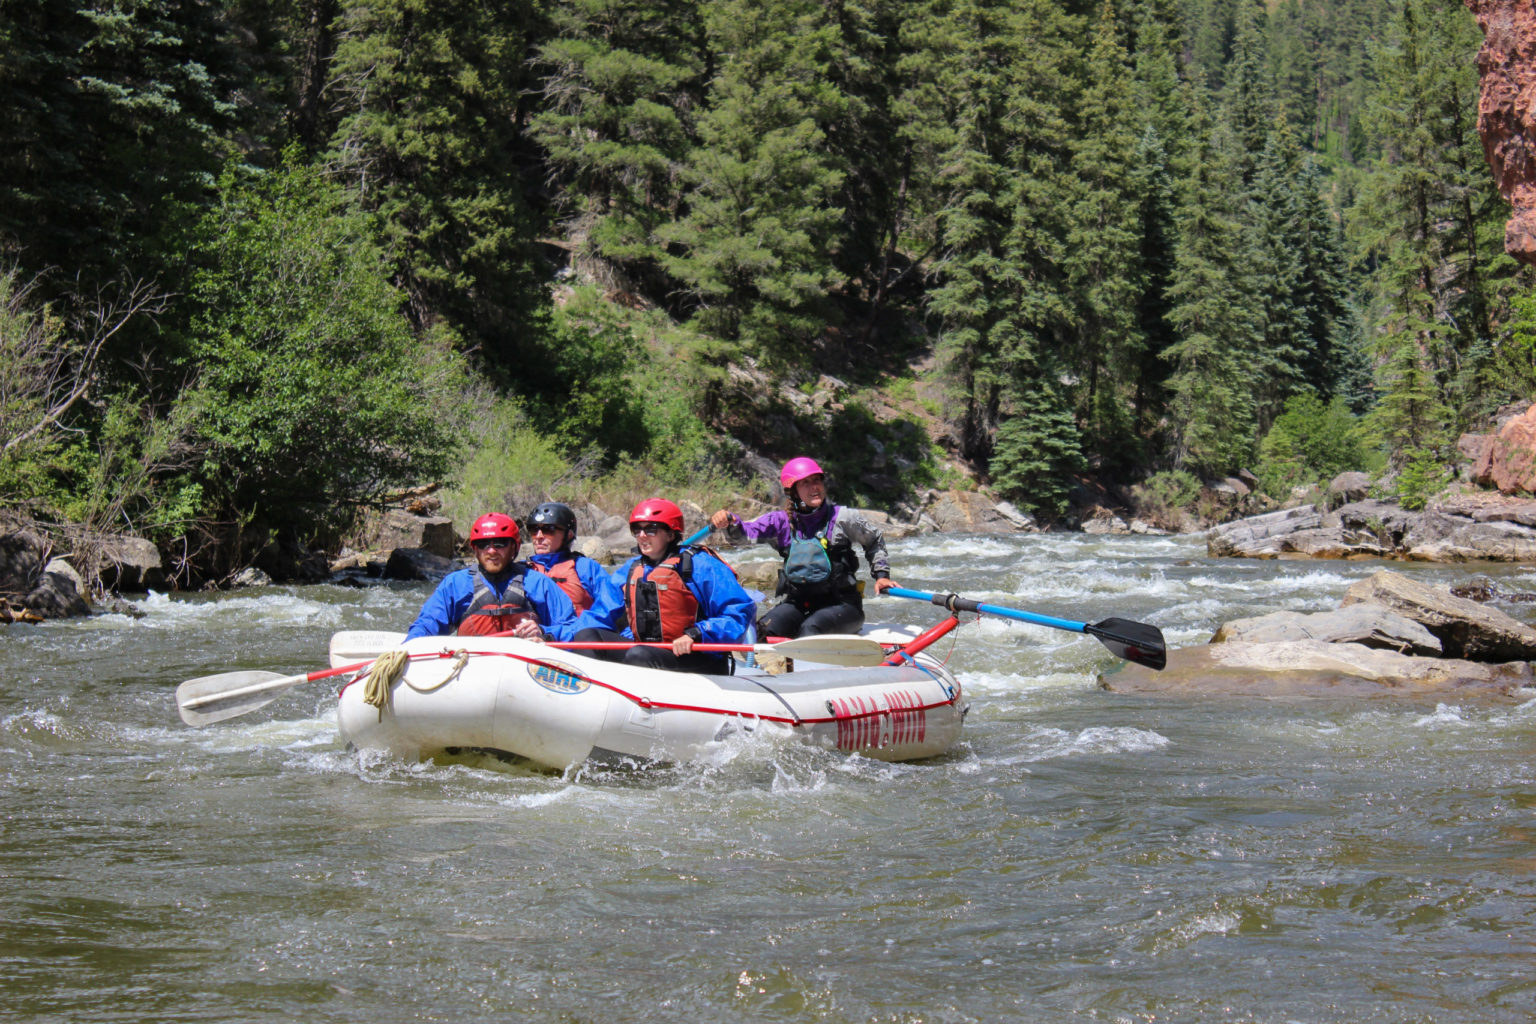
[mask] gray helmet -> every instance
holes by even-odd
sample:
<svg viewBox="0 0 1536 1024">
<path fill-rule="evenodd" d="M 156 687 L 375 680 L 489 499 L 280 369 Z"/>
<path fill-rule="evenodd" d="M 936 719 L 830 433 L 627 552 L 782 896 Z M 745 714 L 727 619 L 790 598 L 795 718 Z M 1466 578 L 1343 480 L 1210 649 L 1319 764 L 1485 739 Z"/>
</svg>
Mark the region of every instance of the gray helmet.
<svg viewBox="0 0 1536 1024">
<path fill-rule="evenodd" d="M 537 506 L 527 520 L 529 529 L 536 525 L 554 526 L 566 530 L 570 538 L 576 535 L 576 516 L 572 509 L 563 503 L 547 502 Z"/>
</svg>

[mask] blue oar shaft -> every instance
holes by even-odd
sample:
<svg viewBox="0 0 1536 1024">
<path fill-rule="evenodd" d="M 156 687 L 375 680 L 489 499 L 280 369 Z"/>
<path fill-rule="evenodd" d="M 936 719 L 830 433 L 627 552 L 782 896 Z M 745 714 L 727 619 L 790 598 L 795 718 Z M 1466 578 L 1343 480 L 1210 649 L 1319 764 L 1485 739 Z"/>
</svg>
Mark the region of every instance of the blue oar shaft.
<svg viewBox="0 0 1536 1024">
<path fill-rule="evenodd" d="M 712 526 L 706 525 L 687 538 L 681 543 L 685 546 L 695 544 L 701 541 L 709 534 Z"/>
<path fill-rule="evenodd" d="M 1009 608 L 979 603 L 952 595 L 939 595 L 892 586 L 886 592 L 890 595 L 928 601 L 953 612 L 957 610 L 982 612 L 1049 627 L 1083 633 L 1088 628 L 1086 623 L 1052 617 Z"/>
</svg>

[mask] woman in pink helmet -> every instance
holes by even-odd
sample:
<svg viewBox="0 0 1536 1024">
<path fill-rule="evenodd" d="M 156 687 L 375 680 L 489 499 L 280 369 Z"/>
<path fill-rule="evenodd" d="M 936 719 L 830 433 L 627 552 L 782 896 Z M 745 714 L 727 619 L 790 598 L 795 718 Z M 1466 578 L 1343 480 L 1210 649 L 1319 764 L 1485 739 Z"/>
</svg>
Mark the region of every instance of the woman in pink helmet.
<svg viewBox="0 0 1536 1024">
<path fill-rule="evenodd" d="M 777 592 L 784 600 L 762 616 L 758 623 L 759 636 L 791 637 L 827 633 L 857 632 L 863 626 L 862 585 L 857 579 L 858 563 L 855 547 L 862 548 L 878 594 L 893 586 L 882 532 L 855 511 L 828 502 L 823 471 L 814 460 L 804 456 L 790 459 L 781 470 L 781 483 L 790 506 L 746 522 L 723 508 L 712 515 L 711 524 L 733 542 L 752 541 L 770 544 L 785 559 Z"/>
</svg>

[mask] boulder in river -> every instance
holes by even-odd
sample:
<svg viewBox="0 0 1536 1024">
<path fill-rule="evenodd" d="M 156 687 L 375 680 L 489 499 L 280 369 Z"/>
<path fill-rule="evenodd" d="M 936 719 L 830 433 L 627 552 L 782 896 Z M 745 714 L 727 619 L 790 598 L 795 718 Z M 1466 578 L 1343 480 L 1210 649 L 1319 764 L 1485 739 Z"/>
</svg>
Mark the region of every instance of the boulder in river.
<svg viewBox="0 0 1536 1024">
<path fill-rule="evenodd" d="M 46 570 L 50 544 L 44 536 L 29 530 L 14 530 L 0 536 L 0 600 L 4 605 L 0 621 L 34 621 L 90 614 L 90 607 L 68 573 Z"/>
<path fill-rule="evenodd" d="M 1456 659 L 1419 657 L 1348 643 L 1305 640 L 1256 643 L 1240 641 L 1170 650 L 1166 669 L 1157 672 L 1129 662 L 1098 677 L 1100 688 L 1117 693 L 1182 696 L 1390 698 L 1435 700 L 1484 699 L 1527 699 L 1534 680 L 1530 663 L 1489 664 Z"/>
<path fill-rule="evenodd" d="M 391 553 L 384 571 L 385 579 L 437 581 L 460 567 L 460 563 L 420 548 L 396 548 Z"/>
<path fill-rule="evenodd" d="M 1421 624 L 1439 639 L 1447 657 L 1489 662 L 1536 659 L 1536 630 L 1495 608 L 1454 596 L 1447 590 L 1428 585 L 1398 573 L 1384 570 L 1353 584 L 1347 589 L 1342 603 L 1345 607 L 1363 602 L 1386 607 Z"/>
<path fill-rule="evenodd" d="M 1212 638 L 1211 643 L 1240 642 L 1258 643 L 1293 642 L 1313 640 L 1330 643 L 1356 643 L 1367 647 L 1425 656 L 1439 656 L 1444 653 L 1440 640 L 1421 624 L 1378 604 L 1358 603 L 1338 610 L 1311 614 L 1287 611 L 1229 622 L 1220 627 Z"/>
</svg>

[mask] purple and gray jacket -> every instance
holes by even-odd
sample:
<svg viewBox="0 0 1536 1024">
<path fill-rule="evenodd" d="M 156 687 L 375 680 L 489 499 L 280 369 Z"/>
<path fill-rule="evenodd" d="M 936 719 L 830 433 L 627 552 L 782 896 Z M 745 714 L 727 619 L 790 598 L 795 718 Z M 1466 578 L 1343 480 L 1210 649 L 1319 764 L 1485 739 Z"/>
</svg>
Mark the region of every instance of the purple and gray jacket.
<svg viewBox="0 0 1536 1024">
<path fill-rule="evenodd" d="M 827 503 L 812 513 L 803 515 L 778 509 L 752 520 L 741 520 L 733 514 L 725 532 L 726 538 L 733 542 L 751 541 L 769 544 L 782 556 L 786 556 L 792 540 L 814 537 L 826 528 L 829 518 L 834 521 L 827 538 L 829 553 L 836 562 L 840 553 L 846 557 L 850 573 L 856 570 L 857 563 L 851 549 L 856 545 L 863 550 L 873 578 L 888 578 L 890 574 L 889 560 L 881 530 L 863 518 L 857 511 Z"/>
</svg>

